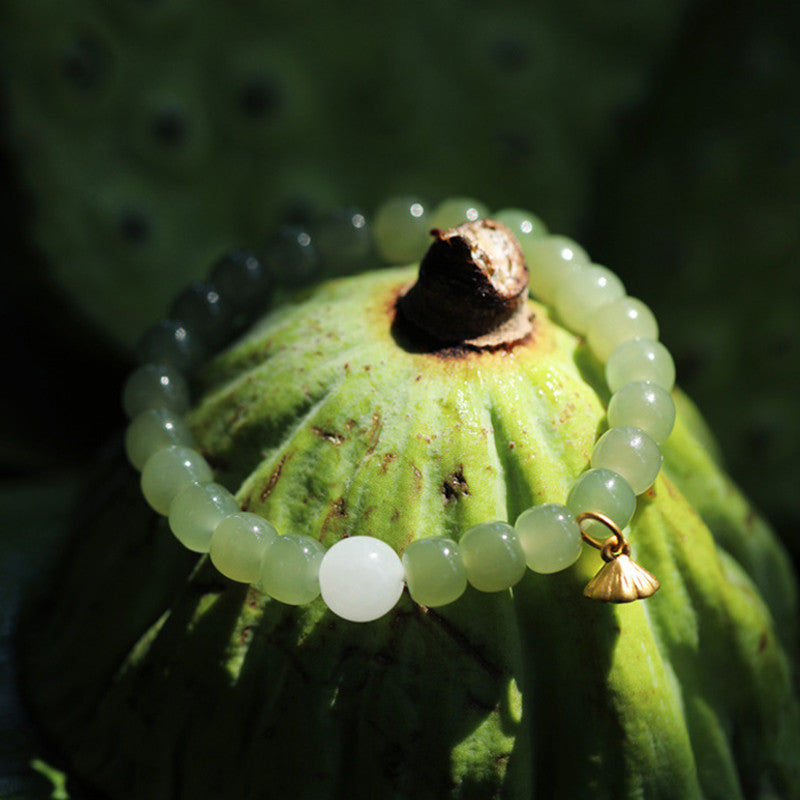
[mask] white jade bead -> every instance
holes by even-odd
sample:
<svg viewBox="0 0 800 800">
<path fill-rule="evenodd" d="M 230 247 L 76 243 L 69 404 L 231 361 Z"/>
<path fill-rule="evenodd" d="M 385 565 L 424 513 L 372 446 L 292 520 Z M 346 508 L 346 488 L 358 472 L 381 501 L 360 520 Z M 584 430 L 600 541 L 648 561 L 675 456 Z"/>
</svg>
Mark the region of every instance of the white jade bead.
<svg viewBox="0 0 800 800">
<path fill-rule="evenodd" d="M 368 622 L 379 618 L 392 609 L 398 601 L 404 589 L 404 572 L 401 560 L 395 551 L 385 542 L 369 536 L 354 536 L 339 541 L 330 548 L 322 559 L 319 570 L 320 592 L 325 603 L 332 612 L 347 620 L 355 622 Z"/>
</svg>

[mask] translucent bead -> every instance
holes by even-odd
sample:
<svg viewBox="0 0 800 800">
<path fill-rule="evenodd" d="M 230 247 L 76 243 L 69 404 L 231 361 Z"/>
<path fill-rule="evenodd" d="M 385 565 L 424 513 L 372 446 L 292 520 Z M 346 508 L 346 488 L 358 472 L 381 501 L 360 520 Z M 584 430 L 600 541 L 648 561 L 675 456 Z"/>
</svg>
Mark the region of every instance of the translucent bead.
<svg viewBox="0 0 800 800">
<path fill-rule="evenodd" d="M 224 518 L 216 527 L 212 535 L 209 550 L 210 559 L 218 571 L 232 580 L 247 583 L 253 583 L 259 580 L 261 561 L 268 545 L 278 537 L 277 531 L 269 522 L 258 515 L 240 511 Z"/>
<path fill-rule="evenodd" d="M 628 426 L 612 428 L 602 435 L 595 444 L 591 459 L 592 468 L 612 470 L 622 476 L 636 494 L 641 494 L 652 485 L 661 467 L 662 455 L 659 446 L 649 435 L 639 428 Z"/>
<path fill-rule="evenodd" d="M 526 558 L 527 566 L 535 572 L 545 574 L 557 572 L 567 568 L 577 561 L 582 551 L 582 542 L 580 529 L 572 513 L 566 506 L 555 504 L 545 504 L 527 509 L 518 518 L 515 524 L 515 529 Z"/>
<path fill-rule="evenodd" d="M 168 518 L 169 526 L 176 537 L 187 549 L 200 553 L 208 552 L 212 535 L 216 527 L 225 517 L 237 513 L 240 509 L 234 496 L 224 487 L 216 483 L 192 483 L 180 491 L 175 497 L 170 505 Z"/>
<path fill-rule="evenodd" d="M 675 379 L 675 365 L 669 350 L 661 343 L 652 339 L 638 338 L 623 342 L 614 349 L 608 357 L 605 370 L 606 380 L 610 390 L 614 393 L 626 384 L 637 381 L 647 381 L 658 385 L 668 392 L 673 388 Z"/>
<path fill-rule="evenodd" d="M 268 268 L 251 252 L 244 250 L 237 250 L 226 254 L 215 263 L 210 272 L 209 281 L 217 290 L 223 302 L 227 304 L 231 315 L 243 312 L 254 312 L 265 306 L 274 284 L 274 280 Z"/>
<path fill-rule="evenodd" d="M 216 287 L 207 283 L 194 283 L 181 292 L 172 303 L 168 313 L 171 318 L 181 320 L 208 348 L 215 348 L 222 344 L 230 333 L 231 313 Z"/>
<path fill-rule="evenodd" d="M 320 594 L 319 568 L 326 551 L 321 543 L 309 536 L 289 533 L 275 538 L 267 547 L 262 558 L 259 585 L 262 590 L 278 601 L 292 605 L 300 605 L 312 602 Z"/>
<path fill-rule="evenodd" d="M 430 228 L 448 229 L 459 225 L 465 222 L 472 222 L 486 218 L 489 214 L 488 208 L 477 200 L 465 197 L 453 197 L 442 202 L 435 208 L 431 216 L 429 224 Z"/>
<path fill-rule="evenodd" d="M 206 483 L 212 480 L 212 471 L 201 454 L 185 446 L 175 445 L 156 451 L 144 465 L 141 476 L 141 486 L 145 499 L 152 508 L 163 515 L 167 515 L 172 501 L 181 490 L 193 482 Z"/>
<path fill-rule="evenodd" d="M 404 574 L 402 562 L 396 552 L 383 541 L 367 536 L 355 536 L 338 541 L 328 550 L 320 564 L 319 579 L 322 598 L 331 611 L 344 619 L 355 622 L 367 622 L 377 619 L 390 611 L 398 601 L 404 589 Z"/>
<path fill-rule="evenodd" d="M 129 425 L 125 434 L 125 450 L 131 464 L 138 470 L 142 470 L 148 459 L 159 450 L 172 445 L 192 446 L 193 437 L 188 426 L 182 417 L 166 409 L 148 409 L 136 416 Z"/>
<path fill-rule="evenodd" d="M 665 441 L 670 434 L 675 423 L 675 404 L 667 391 L 654 383 L 647 383 L 643 381 L 637 381 L 633 383 L 627 383 L 614 394 L 608 404 L 608 423 L 610 428 L 621 428 L 627 426 L 641 429 L 648 434 L 659 444 Z"/>
<path fill-rule="evenodd" d="M 429 607 L 438 607 L 452 602 L 462 595 L 466 588 L 467 581 L 465 569 L 458 545 L 451 539 L 444 537 L 428 537 L 411 542 L 403 553 L 402 560 L 410 596 L 418 604 Z"/>
<path fill-rule="evenodd" d="M 523 577 L 526 567 L 525 554 L 512 526 L 505 522 L 493 521 L 475 525 L 464 532 L 459 543 L 468 582 L 478 590 L 486 592 L 494 592 L 508 589 L 514 585 Z"/>
<path fill-rule="evenodd" d="M 123 387 L 122 404 L 126 415 L 131 419 L 143 411 L 152 408 L 163 408 L 178 414 L 184 414 L 189 405 L 189 391 L 187 383 L 182 374 L 173 368 L 165 365 L 145 364 L 132 373 L 127 379 Z"/>
<path fill-rule="evenodd" d="M 531 293 L 545 303 L 553 304 L 558 283 L 579 264 L 589 264 L 588 254 L 575 242 L 563 236 L 546 236 L 529 242 L 524 252 L 529 272 Z"/>
<path fill-rule="evenodd" d="M 177 320 L 163 320 L 149 329 L 143 334 L 136 347 L 137 357 L 140 364 L 167 364 L 183 374 L 190 373 L 197 365 L 203 357 L 203 349 L 183 323 Z"/>
<path fill-rule="evenodd" d="M 584 334 L 595 311 L 601 306 L 623 296 L 625 292 L 622 282 L 612 271 L 602 266 L 591 264 L 577 268 L 567 274 L 557 284 L 555 299 L 555 307 L 561 319 L 568 328 L 577 333 Z"/>
<path fill-rule="evenodd" d="M 587 335 L 588 342 L 595 355 L 602 361 L 606 361 L 615 347 L 628 340 L 637 338 L 658 339 L 658 327 L 657 322 L 651 310 L 639 300 L 628 296 L 624 296 L 602 306 L 596 310 L 589 324 Z"/>
<path fill-rule="evenodd" d="M 495 220 L 507 226 L 512 232 L 519 243 L 526 261 L 530 262 L 529 249 L 531 242 L 544 237 L 548 234 L 548 230 L 540 218 L 525 210 L 513 208 L 507 208 L 490 215 Z"/>
<path fill-rule="evenodd" d="M 281 285 L 295 287 L 307 284 L 319 276 L 320 262 L 313 236 L 307 228 L 300 226 L 285 226 L 269 242 L 264 254 L 264 260 Z"/>
<path fill-rule="evenodd" d="M 576 517 L 582 512 L 593 511 L 606 515 L 621 529 L 628 525 L 633 516 L 636 506 L 636 497 L 632 488 L 620 474 L 606 469 L 590 469 L 578 477 L 571 487 L 565 504 Z M 584 526 L 587 531 L 604 527 L 601 523 L 589 522 Z"/>
<path fill-rule="evenodd" d="M 372 249 L 372 231 L 365 215 L 357 209 L 349 208 L 336 211 L 323 219 L 319 224 L 316 239 L 319 253 L 325 275 L 336 275 L 353 273 L 363 268 Z"/>
<path fill-rule="evenodd" d="M 431 241 L 429 216 L 423 202 L 413 197 L 401 197 L 388 200 L 379 208 L 375 218 L 374 229 L 375 244 L 379 254 L 386 262 L 393 264 L 402 264 L 420 261 Z"/>
</svg>

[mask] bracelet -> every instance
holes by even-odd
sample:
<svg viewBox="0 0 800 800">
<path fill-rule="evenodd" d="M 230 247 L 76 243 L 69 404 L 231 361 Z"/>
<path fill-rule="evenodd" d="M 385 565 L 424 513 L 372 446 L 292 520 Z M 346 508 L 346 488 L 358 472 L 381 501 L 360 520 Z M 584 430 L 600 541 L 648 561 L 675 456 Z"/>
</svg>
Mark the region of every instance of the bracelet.
<svg viewBox="0 0 800 800">
<path fill-rule="evenodd" d="M 600 550 L 604 565 L 583 591 L 587 597 L 609 602 L 627 602 L 654 594 L 659 581 L 630 558 L 631 548 L 623 532 L 634 515 L 637 496 L 651 487 L 662 465 L 660 446 L 672 430 L 676 411 L 670 395 L 676 373 L 670 353 L 658 340 L 658 327 L 652 312 L 640 300 L 627 296 L 619 278 L 607 268 L 591 263 L 582 248 L 565 237 L 551 235 L 535 214 L 512 208 L 492 213 L 468 197 L 447 200 L 429 213 L 422 202 L 398 197 L 382 205 L 371 225 L 359 211 L 340 212 L 315 230 L 284 230 L 261 259 L 246 251 L 233 251 L 214 264 L 207 283 L 193 284 L 174 299 L 167 318 L 146 332 L 136 348 L 140 366 L 125 381 L 122 404 L 130 420 L 124 441 L 128 458 L 141 473 L 142 494 L 155 511 L 168 517 L 170 529 L 187 549 L 208 554 L 215 567 L 229 579 L 250 583 L 276 600 L 298 606 L 320 597 L 334 614 L 352 621 L 369 622 L 391 611 L 407 587 L 413 601 L 429 608 L 454 602 L 469 585 L 485 593 L 508 590 L 522 578 L 527 568 L 546 575 L 574 565 L 586 543 Z M 493 519 L 468 528 L 457 541 L 433 535 L 412 541 L 400 555 L 380 539 L 363 535 L 342 538 L 328 549 L 307 533 L 280 533 L 263 517 L 242 510 L 230 490 L 214 482 L 211 467 L 193 445 L 193 436 L 182 416 L 189 408 L 188 378 L 201 362 L 262 315 L 278 275 L 287 283 L 310 279 L 325 266 L 337 267 L 335 255 L 345 253 L 348 267 L 367 261 L 375 249 L 386 263 L 418 262 L 432 233 L 449 254 L 460 247 L 483 258 L 482 243 L 499 244 L 503 253 L 520 252 L 521 269 L 531 278 L 531 294 L 552 307 L 565 326 L 582 337 L 605 366 L 606 381 L 612 394 L 607 411 L 609 429 L 595 442 L 589 468 L 575 480 L 563 505 L 550 503 L 532 506 L 513 523 Z M 313 247 L 327 239 L 332 245 L 326 258 Z M 283 267 L 280 273 L 267 266 L 278 257 Z"/>
</svg>

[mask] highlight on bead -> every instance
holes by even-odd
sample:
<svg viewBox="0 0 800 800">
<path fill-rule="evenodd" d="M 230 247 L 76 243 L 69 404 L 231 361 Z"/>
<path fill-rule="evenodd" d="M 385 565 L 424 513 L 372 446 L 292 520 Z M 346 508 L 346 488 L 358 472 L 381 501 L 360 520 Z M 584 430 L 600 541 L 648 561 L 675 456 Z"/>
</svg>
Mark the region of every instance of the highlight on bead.
<svg viewBox="0 0 800 800">
<path fill-rule="evenodd" d="M 493 214 L 474 197 L 453 197 L 433 207 L 416 196 L 391 198 L 378 209 L 373 220 L 355 208 L 342 209 L 321 222 L 318 228 L 281 231 L 268 246 L 263 260 L 247 250 L 232 251 L 213 264 L 207 281 L 188 286 L 170 306 L 169 317 L 145 332 L 137 349 L 140 364 L 123 386 L 122 404 L 130 421 L 124 443 L 131 465 L 141 472 L 142 493 L 154 510 L 167 517 L 171 531 L 186 548 L 209 557 L 216 568 L 229 579 L 252 584 L 279 602 L 301 606 L 320 597 L 333 614 L 354 622 L 371 622 L 392 610 L 406 590 L 414 602 L 429 609 L 455 602 L 471 586 L 479 592 L 508 592 L 529 571 L 546 575 L 569 568 L 581 555 L 584 542 L 600 536 L 605 525 L 620 531 L 633 519 L 637 495 L 650 488 L 662 465 L 660 446 L 672 432 L 676 410 L 669 393 L 676 377 L 670 352 L 659 342 L 656 318 L 642 301 L 628 296 L 621 281 L 607 267 L 593 264 L 585 250 L 567 237 L 552 234 L 538 217 L 524 209 L 506 208 Z M 607 412 L 608 429 L 596 442 L 587 469 L 574 480 L 561 503 L 546 502 L 523 510 L 514 521 L 486 520 L 453 537 L 420 536 L 398 554 L 379 538 L 360 536 L 345 537 L 326 550 L 311 531 L 278 531 L 268 520 L 240 508 L 231 488 L 216 483 L 211 467 L 195 446 L 191 429 L 183 417 L 190 405 L 189 386 L 193 370 L 262 314 L 278 278 L 269 262 L 279 257 L 290 284 L 299 275 L 311 278 L 339 265 L 337 252 L 365 267 L 369 254 L 376 251 L 389 263 L 420 262 L 432 227 L 448 228 L 489 216 L 506 225 L 519 242 L 530 276 L 530 294 L 555 308 L 557 319 L 574 333 L 585 337 L 595 356 L 605 363 L 606 382 L 612 395 Z M 587 596 L 622 603 L 652 593 L 658 582 L 629 559 L 630 545 L 602 556 L 608 562 L 587 588 Z"/>
</svg>

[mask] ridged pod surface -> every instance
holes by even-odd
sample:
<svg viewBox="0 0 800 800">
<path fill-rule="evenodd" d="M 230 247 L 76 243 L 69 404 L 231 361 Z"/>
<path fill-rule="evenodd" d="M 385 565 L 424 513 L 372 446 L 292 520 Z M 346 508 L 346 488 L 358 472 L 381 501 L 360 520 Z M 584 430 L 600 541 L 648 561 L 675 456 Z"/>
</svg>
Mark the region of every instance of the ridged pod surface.
<svg viewBox="0 0 800 800">
<path fill-rule="evenodd" d="M 110 472 L 52 593 L 28 621 L 23 658 L 27 692 L 43 726 L 68 757 L 73 774 L 117 800 L 140 798 L 480 798 L 792 798 L 800 796 L 800 731 L 794 682 L 796 587 L 786 556 L 770 532 L 720 470 L 708 435 L 692 404 L 675 389 L 678 423 L 664 446 L 665 466 L 651 491 L 642 496 L 629 535 L 636 559 L 659 578 L 662 589 L 651 599 L 618 607 L 583 598 L 582 587 L 600 565 L 596 551 L 588 550 L 574 568 L 554 575 L 527 574 L 512 591 L 485 595 L 471 588 L 452 605 L 424 610 L 404 595 L 393 613 L 362 626 L 335 618 L 320 601 L 295 609 L 221 577 L 204 558 L 183 551 L 142 503 L 127 475 Z M 346 535 L 376 535 L 400 551 L 418 536 L 445 535 L 457 539 L 469 525 L 491 519 L 513 520 L 532 504 L 563 501 L 571 483 L 586 467 L 609 400 L 600 368 L 581 341 L 552 322 L 545 307 L 529 302 L 534 328 L 524 342 L 492 350 L 434 348 L 408 337 L 396 318 L 397 296 L 414 278 L 410 267 L 332 282 L 271 313 L 201 373 L 202 394 L 187 418 L 219 481 L 236 491 L 241 507 L 267 517 L 282 532 L 308 533 L 329 545 Z"/>
</svg>

